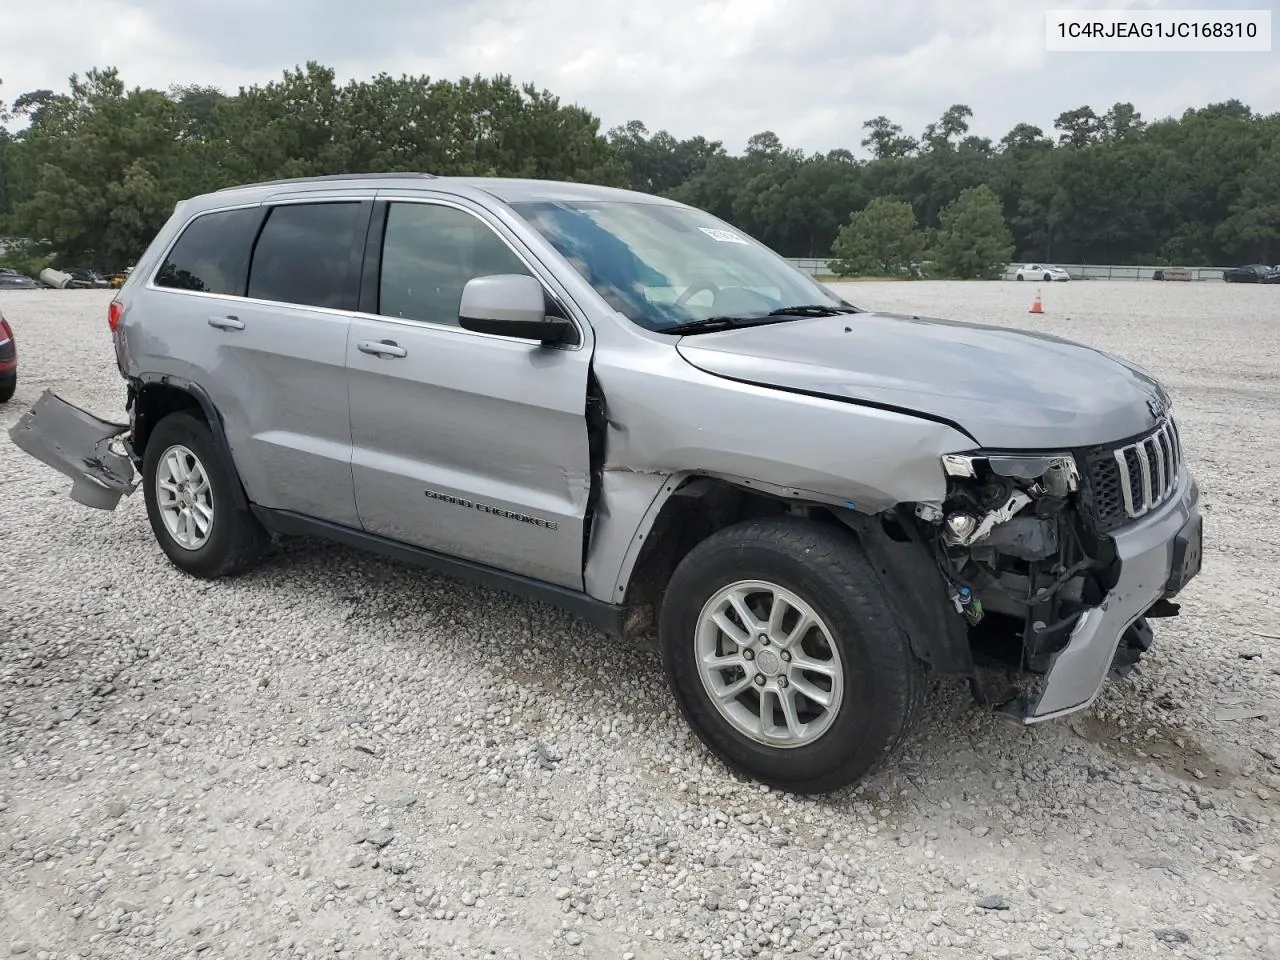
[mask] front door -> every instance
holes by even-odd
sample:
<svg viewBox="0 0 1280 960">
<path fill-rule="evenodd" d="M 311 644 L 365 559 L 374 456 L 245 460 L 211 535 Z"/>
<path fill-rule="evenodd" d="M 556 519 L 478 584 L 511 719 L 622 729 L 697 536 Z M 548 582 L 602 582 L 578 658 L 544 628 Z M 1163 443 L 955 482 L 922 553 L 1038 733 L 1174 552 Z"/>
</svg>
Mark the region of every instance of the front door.
<svg viewBox="0 0 1280 960">
<path fill-rule="evenodd" d="M 589 455 L 585 411 L 591 342 L 585 330 L 577 347 L 556 347 L 462 330 L 457 323 L 462 287 L 475 276 L 516 273 L 537 276 L 530 263 L 476 211 L 452 203 L 405 200 L 376 205 L 360 314 L 353 318 L 347 352 L 353 450 L 352 468 L 359 519 L 366 531 L 562 586 L 581 589 L 584 520 L 589 487 Z"/>
</svg>

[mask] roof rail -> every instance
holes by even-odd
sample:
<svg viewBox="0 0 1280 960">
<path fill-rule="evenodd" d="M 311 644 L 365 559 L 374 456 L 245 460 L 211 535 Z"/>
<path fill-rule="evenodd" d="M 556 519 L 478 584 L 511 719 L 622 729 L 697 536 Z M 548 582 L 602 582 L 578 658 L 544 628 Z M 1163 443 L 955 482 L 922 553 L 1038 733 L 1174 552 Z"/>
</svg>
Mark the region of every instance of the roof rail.
<svg viewBox="0 0 1280 960">
<path fill-rule="evenodd" d="M 217 192 L 223 192 L 265 186 L 333 181 L 341 180 L 370 179 L 416 178 L 435 179 L 437 175 L 425 172 L 366 172 L 360 173 L 336 174 L 271 180 L 242 184 L 221 188 Z"/>
</svg>

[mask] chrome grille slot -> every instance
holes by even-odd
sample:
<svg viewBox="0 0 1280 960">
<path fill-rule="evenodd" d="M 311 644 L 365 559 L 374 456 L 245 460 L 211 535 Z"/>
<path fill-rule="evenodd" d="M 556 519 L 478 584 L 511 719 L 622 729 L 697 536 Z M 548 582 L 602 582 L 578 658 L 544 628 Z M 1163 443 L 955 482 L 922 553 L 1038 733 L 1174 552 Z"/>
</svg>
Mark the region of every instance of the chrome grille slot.
<svg viewBox="0 0 1280 960">
<path fill-rule="evenodd" d="M 1132 520 L 1142 516 L 1166 502 L 1175 487 L 1181 460 L 1176 428 L 1169 419 L 1154 433 L 1136 442 L 1116 449 L 1113 454 L 1118 467 L 1118 480 L 1125 514 Z"/>
<path fill-rule="evenodd" d="M 1085 472 L 1090 493 L 1090 509 L 1100 530 L 1105 532 L 1121 528 L 1166 502 L 1177 486 L 1182 454 L 1177 425 L 1169 418 L 1156 431 L 1123 446 L 1095 448 L 1085 459 Z"/>
</svg>

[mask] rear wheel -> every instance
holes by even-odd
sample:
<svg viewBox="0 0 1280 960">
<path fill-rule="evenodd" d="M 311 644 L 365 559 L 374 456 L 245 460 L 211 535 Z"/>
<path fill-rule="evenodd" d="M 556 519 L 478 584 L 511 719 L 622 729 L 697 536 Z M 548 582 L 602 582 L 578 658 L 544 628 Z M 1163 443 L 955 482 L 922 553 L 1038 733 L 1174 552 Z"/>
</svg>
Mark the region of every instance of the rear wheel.
<svg viewBox="0 0 1280 960">
<path fill-rule="evenodd" d="M 923 666 L 912 654 L 906 636 L 884 600 L 870 566 L 851 534 L 809 521 L 770 519 L 750 521 L 722 530 L 694 548 L 675 569 L 663 601 L 659 632 L 665 669 L 681 711 L 702 740 L 726 762 L 751 777 L 795 793 L 821 793 L 844 787 L 866 775 L 900 743 L 918 716 L 925 688 Z"/>
<path fill-rule="evenodd" d="M 17 377 L 16 372 L 8 376 L 0 376 L 0 404 L 9 401 L 13 396 L 16 390 Z"/>
<path fill-rule="evenodd" d="M 1046 282 L 1052 282 L 1052 275 L 1048 273 L 1044 273 L 1043 280 Z"/>
<path fill-rule="evenodd" d="M 148 437 L 143 464 L 144 497 L 151 526 L 159 544 L 174 565 L 193 576 L 211 579 L 241 572 L 252 566 L 260 555 L 268 536 L 251 512 L 238 508 L 230 492 L 236 480 L 233 467 L 218 454 L 210 428 L 201 420 L 187 413 L 172 413 L 159 422 Z"/>
</svg>

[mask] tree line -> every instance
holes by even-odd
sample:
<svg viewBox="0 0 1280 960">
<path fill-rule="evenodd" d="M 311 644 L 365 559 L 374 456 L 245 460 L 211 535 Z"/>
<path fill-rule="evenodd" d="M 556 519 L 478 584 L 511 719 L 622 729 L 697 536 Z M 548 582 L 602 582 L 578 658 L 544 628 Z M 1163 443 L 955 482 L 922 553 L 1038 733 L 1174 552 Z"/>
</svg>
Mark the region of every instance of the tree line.
<svg viewBox="0 0 1280 960">
<path fill-rule="evenodd" d="M 1280 114 L 1260 115 L 1236 99 L 1185 111 L 1181 117 L 1146 122 L 1131 103 L 1118 103 L 1100 114 L 1086 106 L 1059 115 L 1051 133 L 1022 122 L 997 142 L 970 133 L 971 108 L 957 103 L 915 137 L 883 115 L 866 121 L 852 137 L 866 156 L 845 148 L 815 154 L 788 147 L 770 130 L 753 135 L 739 154 L 703 136 L 680 139 L 637 120 L 605 131 L 591 111 L 504 75 L 449 80 L 384 74 L 340 85 L 332 69 L 311 62 L 267 84 L 244 87 L 232 95 L 212 87 L 127 88 L 116 69 L 96 69 L 71 77 L 67 91 L 35 90 L 0 102 L 0 236 L 36 238 L 44 244 L 10 253 L 10 258 L 113 270 L 133 262 L 181 198 L 241 182 L 358 171 L 427 171 L 443 175 L 501 175 L 593 182 L 665 195 L 709 210 L 787 256 L 830 258 L 841 273 L 910 272 L 926 259 L 951 276 L 981 276 L 1002 260 L 1153 264 L 1221 263 L 1280 260 Z"/>
</svg>

